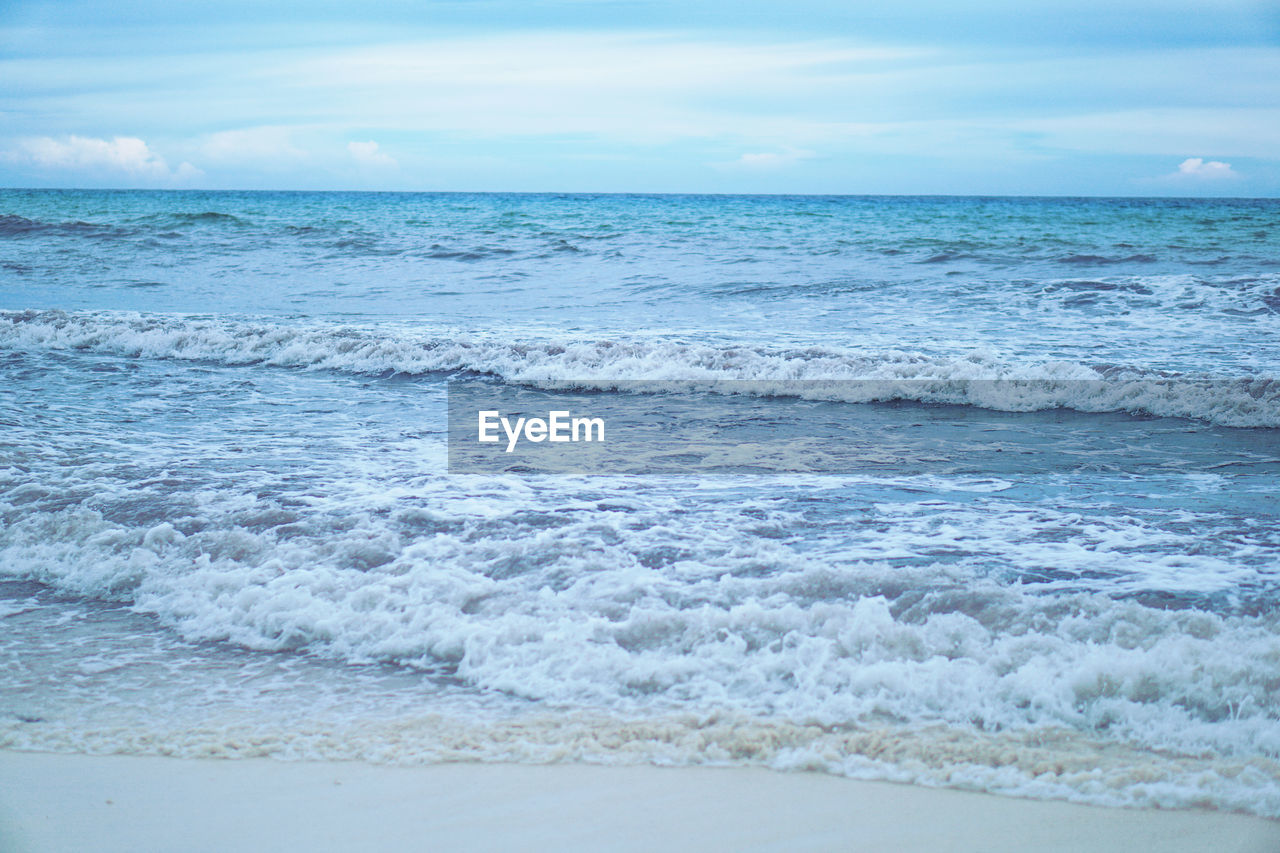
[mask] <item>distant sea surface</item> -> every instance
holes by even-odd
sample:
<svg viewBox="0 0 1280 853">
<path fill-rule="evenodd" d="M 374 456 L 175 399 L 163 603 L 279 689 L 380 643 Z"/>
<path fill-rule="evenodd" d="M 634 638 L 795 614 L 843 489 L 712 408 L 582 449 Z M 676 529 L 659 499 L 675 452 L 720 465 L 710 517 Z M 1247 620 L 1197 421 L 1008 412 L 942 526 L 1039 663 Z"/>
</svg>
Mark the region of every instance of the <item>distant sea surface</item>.
<svg viewBox="0 0 1280 853">
<path fill-rule="evenodd" d="M 1280 818 L 1280 381 L 1280 202 L 1272 200 L 0 191 L 0 745 L 18 749 L 417 762 L 465 760 L 755 764 L 1112 805 L 1204 806 Z M 882 392 L 823 396 L 823 417 L 852 429 L 934 429 L 958 417 L 995 436 L 1034 436 L 1049 463 L 1038 468 L 877 465 L 847 473 L 700 471 L 683 475 L 446 473 L 446 384 L 459 379 L 518 389 L 586 388 L 605 408 L 638 391 L 623 380 L 877 380 Z M 797 401 L 763 392 L 749 410 L 766 425 L 796 418 Z"/>
</svg>

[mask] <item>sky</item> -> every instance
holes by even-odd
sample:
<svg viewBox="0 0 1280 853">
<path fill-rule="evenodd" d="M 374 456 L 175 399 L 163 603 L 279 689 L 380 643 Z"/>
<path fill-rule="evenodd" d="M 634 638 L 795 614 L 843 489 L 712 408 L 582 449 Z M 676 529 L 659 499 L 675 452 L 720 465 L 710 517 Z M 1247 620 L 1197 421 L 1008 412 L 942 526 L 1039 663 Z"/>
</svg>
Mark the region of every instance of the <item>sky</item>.
<svg viewBox="0 0 1280 853">
<path fill-rule="evenodd" d="M 1190 196 L 1280 196 L 1280 2 L 1114 0 L 868 3 L 807 0 L 425 0 L 368 4 L 312 2 L 29 2 L 0 0 L 0 186 L 493 191 Z"/>
</svg>

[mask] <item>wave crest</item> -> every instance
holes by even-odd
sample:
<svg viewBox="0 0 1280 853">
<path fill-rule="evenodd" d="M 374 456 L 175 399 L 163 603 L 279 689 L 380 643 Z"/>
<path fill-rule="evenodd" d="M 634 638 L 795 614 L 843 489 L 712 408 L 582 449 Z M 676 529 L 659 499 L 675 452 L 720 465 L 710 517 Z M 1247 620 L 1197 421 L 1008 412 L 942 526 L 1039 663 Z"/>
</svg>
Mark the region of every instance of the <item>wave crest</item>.
<svg viewBox="0 0 1280 853">
<path fill-rule="evenodd" d="M 480 374 L 519 384 L 623 390 L 621 383 L 731 380 L 763 383 L 753 393 L 847 402 L 902 400 L 975 406 L 1000 411 L 1030 411 L 1063 408 L 1086 412 L 1128 412 L 1150 416 L 1191 418 L 1232 427 L 1280 428 L 1280 382 L 1264 377 L 1220 378 L 1179 374 L 1113 364 L 1088 365 L 1067 361 L 1011 362 L 985 351 L 950 357 L 905 350 L 879 350 L 823 346 L 794 348 L 698 343 L 672 336 L 653 335 L 603 339 L 577 338 L 512 339 L 400 328 L 392 333 L 336 324 L 261 323 L 184 316 L 105 312 L 24 311 L 0 313 L 0 347 L 90 351 L 130 357 L 210 361 L 227 365 L 259 365 L 377 375 Z M 780 392 L 778 383 L 796 383 L 794 390 Z"/>
</svg>

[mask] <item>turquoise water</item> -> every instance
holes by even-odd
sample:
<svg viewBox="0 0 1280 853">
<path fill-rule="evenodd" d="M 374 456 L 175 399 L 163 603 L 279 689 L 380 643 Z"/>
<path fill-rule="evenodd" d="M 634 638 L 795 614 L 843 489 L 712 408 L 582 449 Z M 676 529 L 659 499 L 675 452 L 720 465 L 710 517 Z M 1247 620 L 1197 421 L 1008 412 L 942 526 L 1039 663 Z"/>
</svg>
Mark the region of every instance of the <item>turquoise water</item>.
<svg viewBox="0 0 1280 853">
<path fill-rule="evenodd" d="M 0 191 L 0 595 L 7 630 L 0 639 L 0 743 L 29 748 L 416 761 L 451 759 L 756 763 L 1110 804 L 1209 805 L 1280 816 L 1280 543 L 1276 475 L 1280 465 L 1280 206 L 1275 201 L 14 191 Z M 667 403 L 635 393 L 634 380 L 755 381 L 758 390 L 688 408 L 703 420 L 736 417 L 747 436 L 893 437 L 896 449 L 843 468 L 799 465 L 760 473 L 741 458 L 684 472 L 447 473 L 446 384 L 452 379 L 525 396 L 570 387 L 612 416 Z M 778 395 L 778 381 L 823 391 Z"/>
<path fill-rule="evenodd" d="M 405 319 L 480 332 L 522 328 L 603 333 L 686 330 L 710 341 L 740 332 L 750 346 L 789 341 L 955 354 L 986 346 L 1009 358 L 1055 358 L 1180 370 L 1267 372 L 1279 358 L 1273 325 L 1280 306 L 1280 247 L 1276 201 L 850 197 L 581 196 L 516 195 L 12 191 L 0 191 L 6 239 L 1 307 L 16 309 L 137 310 L 280 318 Z"/>
</svg>

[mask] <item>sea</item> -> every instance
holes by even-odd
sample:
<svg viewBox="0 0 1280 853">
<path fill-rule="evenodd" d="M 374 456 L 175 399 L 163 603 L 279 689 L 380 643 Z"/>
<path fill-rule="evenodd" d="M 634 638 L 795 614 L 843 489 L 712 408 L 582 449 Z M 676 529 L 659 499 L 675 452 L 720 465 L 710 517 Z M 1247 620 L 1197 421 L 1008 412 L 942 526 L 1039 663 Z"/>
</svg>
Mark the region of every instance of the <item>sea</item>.
<svg viewBox="0 0 1280 853">
<path fill-rule="evenodd" d="M 0 746 L 21 750 L 414 764 L 454 761 L 761 766 L 1103 805 L 1219 809 L 1280 819 L 1280 200 L 1180 199 L 5 190 L 0 206 Z M 645 465 L 621 457 L 559 469 L 456 457 L 449 411 L 465 388 L 623 418 L 648 417 Z M 728 437 L 717 449 L 685 440 L 688 418 Z M 803 435 L 813 452 L 771 454 L 772 442 Z"/>
</svg>

